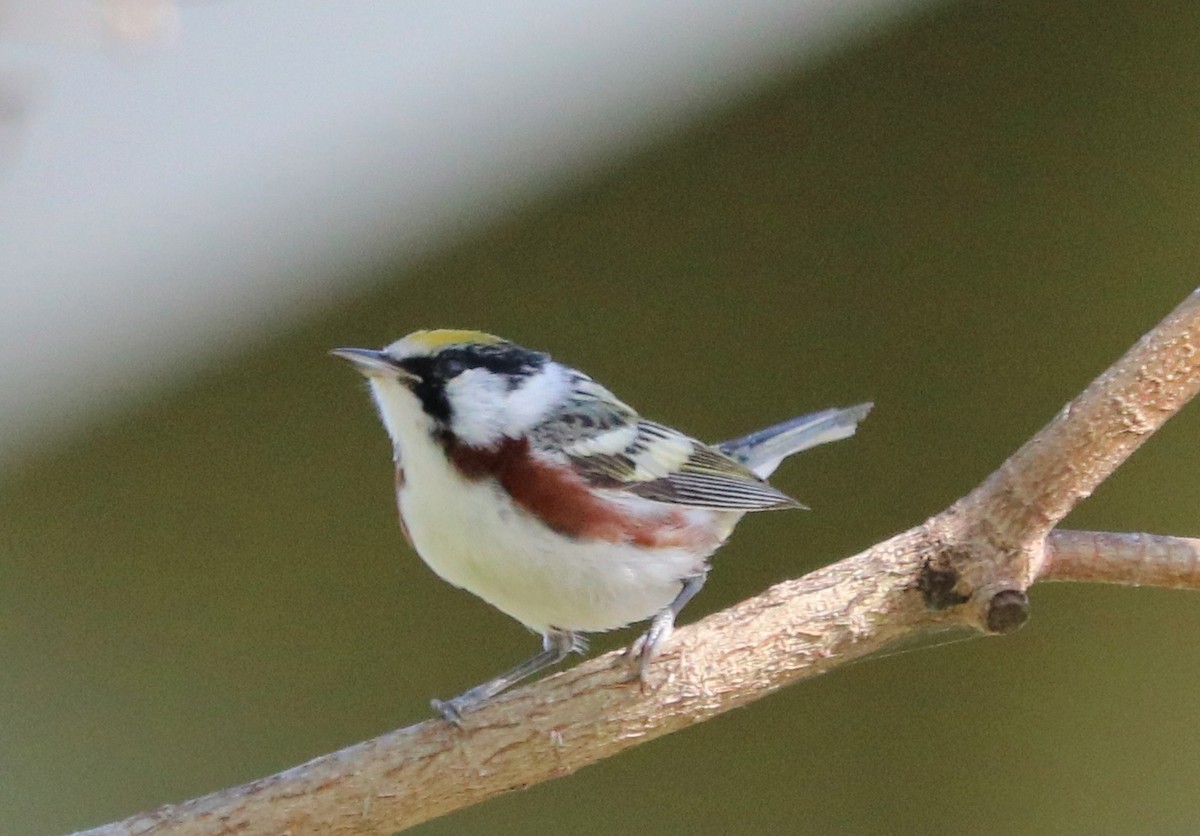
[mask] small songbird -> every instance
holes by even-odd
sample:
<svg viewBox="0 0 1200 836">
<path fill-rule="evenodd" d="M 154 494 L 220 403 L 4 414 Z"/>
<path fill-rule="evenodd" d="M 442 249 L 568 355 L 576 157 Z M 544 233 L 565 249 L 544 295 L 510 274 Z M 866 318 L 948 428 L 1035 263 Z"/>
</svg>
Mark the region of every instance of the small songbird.
<svg viewBox="0 0 1200 836">
<path fill-rule="evenodd" d="M 805 507 L 764 481 L 785 457 L 822 443 L 850 437 L 872 406 L 868 403 L 803 416 L 712 447 L 666 426 L 645 419 L 588 376 L 541 353 L 482 332 L 427 329 L 413 333 L 379 350 L 340 347 L 332 353 L 351 362 L 366 378 L 394 449 L 397 498 L 403 532 L 422 559 L 444 580 L 473 593 L 543 636 L 543 650 L 518 666 L 450 700 L 433 700 L 433 707 L 451 723 L 510 686 L 584 648 L 583 634 L 610 630 L 650 619 L 649 628 L 631 650 L 641 677 L 671 633 L 678 613 L 705 583 L 711 556 L 747 511 Z"/>
</svg>

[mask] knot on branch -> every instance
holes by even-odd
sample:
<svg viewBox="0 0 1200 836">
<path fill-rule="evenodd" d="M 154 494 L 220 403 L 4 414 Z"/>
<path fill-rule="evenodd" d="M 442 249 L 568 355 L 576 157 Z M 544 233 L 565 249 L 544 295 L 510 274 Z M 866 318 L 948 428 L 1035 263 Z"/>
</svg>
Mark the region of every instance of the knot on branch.
<svg viewBox="0 0 1200 836">
<path fill-rule="evenodd" d="M 1029 618 L 1030 602 L 1025 591 L 1017 589 L 1004 589 L 992 596 L 986 608 L 985 621 L 988 632 L 995 634 L 1009 634 L 1021 628 Z"/>
<path fill-rule="evenodd" d="M 973 555 L 969 550 L 943 544 L 936 557 L 927 557 L 922 563 L 915 586 L 922 594 L 926 607 L 932 611 L 941 611 L 974 602 L 969 611 L 962 616 L 979 629 L 991 634 L 1008 634 L 1020 629 L 1029 618 L 1030 602 L 1026 592 L 1010 580 L 997 583 L 994 579 L 985 579 L 984 585 L 976 587 L 973 569 L 978 569 L 980 565 L 991 566 L 990 562 Z"/>
<path fill-rule="evenodd" d="M 932 559 L 926 558 L 923 562 L 916 584 L 917 589 L 922 593 L 927 609 L 938 611 L 965 603 L 970 599 L 970 595 L 957 590 L 960 578 L 959 572 L 952 567 L 942 568 L 935 566 Z"/>
</svg>

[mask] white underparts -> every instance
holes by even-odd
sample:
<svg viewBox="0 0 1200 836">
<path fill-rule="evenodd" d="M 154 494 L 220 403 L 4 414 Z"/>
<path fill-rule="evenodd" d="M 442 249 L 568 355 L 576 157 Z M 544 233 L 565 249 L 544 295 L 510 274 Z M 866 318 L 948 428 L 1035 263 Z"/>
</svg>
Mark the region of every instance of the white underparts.
<svg viewBox="0 0 1200 836">
<path fill-rule="evenodd" d="M 679 548 L 650 548 L 598 540 L 573 539 L 548 528 L 530 513 L 516 506 L 506 492 L 491 479 L 466 480 L 454 469 L 430 435 L 431 425 L 415 397 L 401 384 L 379 379 L 371 381 L 374 395 L 406 476 L 399 500 L 405 523 L 419 555 L 442 579 L 471 592 L 534 630 L 603 631 L 648 619 L 670 603 L 681 589 L 682 580 L 705 570 L 707 554 Z M 725 533 L 739 515 L 687 508 L 697 525 L 719 527 Z M 657 503 L 631 496 L 627 501 L 661 509 Z"/>
</svg>

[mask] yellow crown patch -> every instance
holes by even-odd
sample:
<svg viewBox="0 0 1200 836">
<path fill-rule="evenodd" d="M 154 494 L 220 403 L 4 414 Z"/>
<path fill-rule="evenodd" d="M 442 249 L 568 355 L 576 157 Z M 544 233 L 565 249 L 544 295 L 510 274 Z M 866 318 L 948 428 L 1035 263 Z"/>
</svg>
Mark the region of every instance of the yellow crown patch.
<svg viewBox="0 0 1200 836">
<path fill-rule="evenodd" d="M 502 338 L 480 331 L 445 329 L 418 330 L 405 337 L 403 341 L 417 344 L 431 350 L 448 345 L 461 344 L 492 345 L 507 342 Z"/>
</svg>

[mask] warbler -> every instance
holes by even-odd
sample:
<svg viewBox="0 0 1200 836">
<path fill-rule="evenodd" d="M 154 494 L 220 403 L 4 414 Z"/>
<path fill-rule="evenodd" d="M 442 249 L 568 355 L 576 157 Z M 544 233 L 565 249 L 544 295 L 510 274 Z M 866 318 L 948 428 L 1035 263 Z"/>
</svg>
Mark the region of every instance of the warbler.
<svg viewBox="0 0 1200 836">
<path fill-rule="evenodd" d="M 435 711 L 453 723 L 503 690 L 585 648 L 584 635 L 650 620 L 649 628 L 631 648 L 641 676 L 668 639 L 680 610 L 701 590 L 709 570 L 709 557 L 725 542 L 745 512 L 806 507 L 765 481 L 785 457 L 819 444 L 850 437 L 872 404 L 812 413 L 717 445 L 708 445 L 667 426 L 646 419 L 590 377 L 539 352 L 486 333 L 461 330 L 421 330 L 379 349 L 339 348 L 331 353 L 350 362 L 364 375 L 393 446 L 398 507 L 404 535 L 426 564 L 445 581 L 471 592 L 542 636 L 542 651 L 508 671 L 449 700 L 432 700 Z"/>
</svg>

